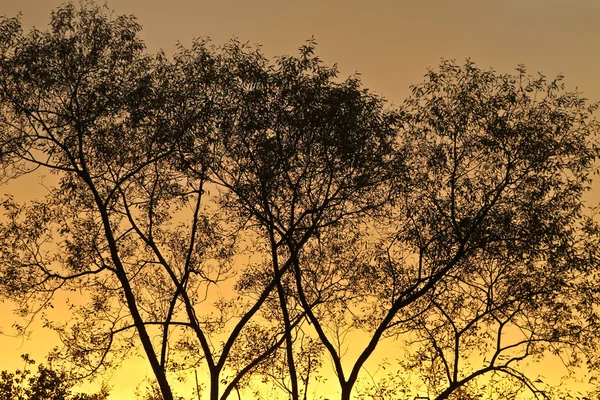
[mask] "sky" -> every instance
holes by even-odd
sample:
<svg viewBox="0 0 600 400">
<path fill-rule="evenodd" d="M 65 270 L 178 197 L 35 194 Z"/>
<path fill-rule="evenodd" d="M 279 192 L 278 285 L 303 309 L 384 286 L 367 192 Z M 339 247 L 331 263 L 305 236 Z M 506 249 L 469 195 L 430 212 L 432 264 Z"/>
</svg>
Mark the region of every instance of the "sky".
<svg viewBox="0 0 600 400">
<path fill-rule="evenodd" d="M 509 74 L 519 64 L 524 64 L 531 73 L 541 72 L 550 77 L 563 73 L 568 90 L 577 89 L 594 102 L 600 100 L 600 0 L 453 0 L 369 0 L 303 0 L 223 0 L 219 1 L 191 0 L 110 0 L 107 5 L 118 14 L 134 14 L 143 28 L 141 35 L 151 53 L 162 49 L 171 55 L 178 41 L 188 46 L 195 37 L 209 37 L 218 45 L 232 37 L 260 45 L 267 56 L 293 54 L 307 39 L 314 37 L 318 43 L 317 54 L 328 64 L 337 63 L 342 76 L 359 72 L 365 86 L 396 104 L 401 103 L 408 93 L 409 85 L 421 82 L 427 68 L 436 66 L 442 58 L 462 61 L 469 58 L 481 67 Z M 0 359 L 0 370 L 23 367 L 19 355 L 26 352 L 31 353 L 40 361 L 56 341 L 51 332 L 38 330 L 27 340 L 0 335 L 0 344 L 5 352 Z M 61 0 L 0 0 L 0 15 L 13 16 L 22 11 L 23 26 L 44 29 L 49 19 L 50 10 L 60 5 Z M 131 393 L 140 380 L 116 376 L 113 382 L 113 393 Z M 4 304 L 0 306 L 0 328 L 9 333 L 13 318 L 10 313 L 11 305 Z M 599 184 L 589 200 L 600 199 Z M 141 369 L 146 369 L 145 360 L 133 361 Z M 35 194 L 36 187 L 28 187 L 29 192 Z"/>
</svg>

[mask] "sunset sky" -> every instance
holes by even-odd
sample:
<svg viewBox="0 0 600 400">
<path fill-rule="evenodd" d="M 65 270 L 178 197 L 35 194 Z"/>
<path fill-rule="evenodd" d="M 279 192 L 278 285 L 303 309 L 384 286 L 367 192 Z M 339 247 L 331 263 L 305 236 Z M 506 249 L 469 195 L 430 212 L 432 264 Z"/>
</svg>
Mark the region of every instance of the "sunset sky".
<svg viewBox="0 0 600 400">
<path fill-rule="evenodd" d="M 143 28 L 141 35 L 151 53 L 162 49 L 172 55 L 178 41 L 187 47 L 195 37 L 209 37 L 218 45 L 232 37 L 260 45 L 267 56 L 296 53 L 298 47 L 313 36 L 318 44 L 316 52 L 326 64 L 337 63 L 342 76 L 359 72 L 365 86 L 396 104 L 401 103 L 408 93 L 409 84 L 420 83 L 427 68 L 436 66 L 442 58 L 462 61 L 468 57 L 482 68 L 493 68 L 500 72 L 512 73 L 518 64 L 524 64 L 530 73 L 541 72 L 550 77 L 563 73 L 568 90 L 577 89 L 594 102 L 600 99 L 600 1 L 596 0 L 453 0 L 385 0 L 360 1 L 356 0 L 307 0 L 300 2 L 285 0 L 227 0 L 215 1 L 193 0 L 110 0 L 107 6 L 118 14 L 134 14 Z M 28 352 L 39 361 L 57 343 L 53 332 L 37 329 L 29 340 L 0 335 L 0 370 L 20 368 L 24 365 L 18 355 Z M 0 0 L 0 15 L 13 16 L 22 11 L 23 26 L 45 29 L 52 9 L 62 3 L 57 0 Z M 142 358 L 132 362 L 125 373 L 115 373 L 111 399 L 129 399 L 145 373 L 151 371 Z M 0 304 L 0 326 L 6 334 L 11 333 L 11 325 L 15 319 L 11 312 L 12 304 Z M 595 194 L 589 198 L 589 202 L 600 201 L 600 185 L 596 182 Z M 29 194 L 35 193 L 37 187 L 28 187 Z M 549 361 L 548 371 L 554 368 L 554 361 Z"/>
</svg>

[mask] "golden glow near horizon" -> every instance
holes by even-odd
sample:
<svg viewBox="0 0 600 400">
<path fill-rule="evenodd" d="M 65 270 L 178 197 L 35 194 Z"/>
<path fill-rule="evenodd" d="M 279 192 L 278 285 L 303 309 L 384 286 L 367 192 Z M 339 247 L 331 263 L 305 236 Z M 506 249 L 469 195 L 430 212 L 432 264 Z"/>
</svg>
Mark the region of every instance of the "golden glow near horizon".
<svg viewBox="0 0 600 400">
<path fill-rule="evenodd" d="M 143 28 L 142 35 L 150 52 L 163 48 L 168 54 L 173 52 L 177 41 L 189 46 L 193 37 L 209 36 L 217 45 L 234 36 L 243 41 L 260 44 L 266 56 L 292 53 L 313 35 L 318 43 L 317 53 L 326 64 L 338 63 L 342 76 L 359 72 L 365 86 L 396 104 L 402 103 L 410 84 L 421 82 L 427 67 L 438 65 L 440 58 L 462 60 L 469 58 L 482 68 L 491 67 L 500 72 L 513 72 L 517 64 L 525 64 L 530 73 L 541 72 L 550 77 L 563 73 L 568 90 L 577 89 L 594 102 L 600 100 L 600 0 L 573 0 L 437 1 L 382 0 L 369 2 L 356 0 L 312 1 L 297 2 L 274 0 L 242 1 L 174 0 L 170 1 L 110 0 L 107 6 L 118 14 L 134 14 Z M 21 353 L 30 353 L 35 360 L 42 361 L 47 353 L 58 341 L 53 332 L 42 329 L 39 320 L 32 325 L 32 335 L 27 338 L 11 338 L 11 326 L 17 317 L 12 314 L 13 304 L 3 303 L 0 307 L 1 348 L 0 370 L 22 368 Z M 22 11 L 23 27 L 45 29 L 52 9 L 61 4 L 63 0 L 3 0 L 0 4 L 0 15 L 13 16 Z M 144 357 L 135 357 L 128 361 L 125 368 L 112 374 L 112 400 L 131 399 L 145 375 L 151 376 L 150 367 Z M 2 187 L 28 198 L 42 196 L 45 190 L 39 178 L 36 183 L 26 186 Z M 563 370 L 560 360 L 550 357 L 538 371 L 551 379 Z M 592 203 L 600 201 L 600 184 L 596 181 L 594 190 L 588 200 Z M 383 342 L 378 355 L 394 361 Z M 369 373 L 377 371 L 376 364 L 368 365 Z M 313 389 L 326 391 L 324 382 Z M 58 305 L 55 314 L 62 315 Z M 333 376 L 328 382 L 336 384 Z"/>
</svg>

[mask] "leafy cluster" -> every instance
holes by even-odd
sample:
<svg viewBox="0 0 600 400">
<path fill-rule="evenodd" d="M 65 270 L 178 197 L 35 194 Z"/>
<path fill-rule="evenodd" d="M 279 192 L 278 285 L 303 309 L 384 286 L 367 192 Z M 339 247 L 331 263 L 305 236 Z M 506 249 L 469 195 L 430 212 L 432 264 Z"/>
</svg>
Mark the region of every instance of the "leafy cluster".
<svg viewBox="0 0 600 400">
<path fill-rule="evenodd" d="M 34 373 L 26 367 L 36 363 L 27 355 L 23 355 L 22 357 L 26 365 L 24 369 L 13 372 L 3 371 L 0 374 L 0 398 L 8 400 L 106 400 L 108 397 L 108 390 L 104 388 L 97 394 L 72 393 L 72 389 L 76 382 L 64 371 L 56 370 L 42 364 L 38 365 L 37 373 Z"/>
</svg>

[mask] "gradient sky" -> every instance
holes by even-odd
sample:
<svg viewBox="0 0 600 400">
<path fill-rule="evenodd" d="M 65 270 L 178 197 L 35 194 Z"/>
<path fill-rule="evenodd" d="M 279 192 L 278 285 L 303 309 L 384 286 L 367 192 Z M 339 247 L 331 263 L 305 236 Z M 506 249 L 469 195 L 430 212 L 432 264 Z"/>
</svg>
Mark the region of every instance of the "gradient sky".
<svg viewBox="0 0 600 400">
<path fill-rule="evenodd" d="M 223 0 L 219 1 L 187 0 L 110 0 L 107 5 L 118 14 L 134 14 L 144 29 L 141 35 L 152 53 L 162 48 L 170 55 L 179 41 L 188 46 L 192 38 L 208 36 L 218 45 L 234 36 L 241 40 L 262 45 L 264 53 L 269 56 L 294 53 L 312 35 L 318 43 L 317 53 L 327 64 L 338 63 L 342 76 L 360 71 L 365 86 L 396 104 L 403 102 L 410 84 L 421 82 L 427 67 L 438 65 L 441 58 L 455 59 L 460 62 L 469 57 L 480 67 L 492 67 L 500 72 L 512 72 L 519 63 L 525 64 L 531 73 L 540 71 L 550 77 L 562 72 L 565 76 L 568 90 L 579 88 L 586 98 L 600 101 L 600 0 L 453 0 L 366 0 L 307 0 L 300 2 L 285 0 Z M 28 352 L 40 361 L 55 342 L 51 332 L 36 331 L 30 340 L 15 339 L 0 335 L 0 344 L 3 350 L 0 360 L 0 370 L 21 368 L 20 353 Z M 51 10 L 60 4 L 61 0 L 0 0 L 0 15 L 13 16 L 22 11 L 24 26 L 45 29 Z M 123 393 L 123 399 L 131 398 L 138 380 L 127 373 L 114 380 L 113 394 Z M 9 333 L 12 320 L 9 304 L 0 305 L 0 328 Z M 600 185 L 596 182 L 595 194 L 589 200 L 600 200 Z M 144 371 L 147 363 L 141 358 L 137 363 Z"/>
</svg>

